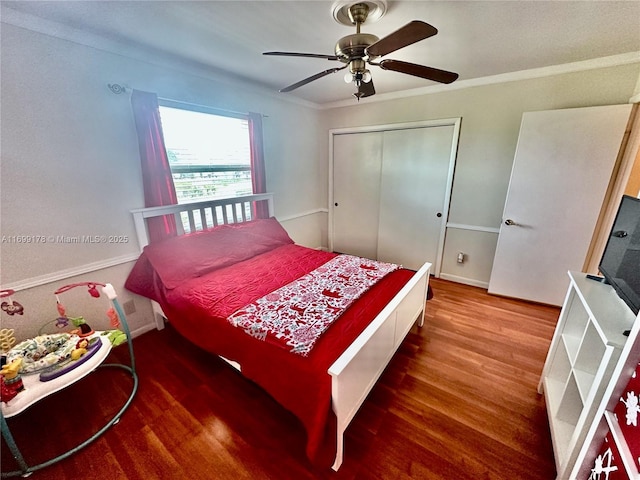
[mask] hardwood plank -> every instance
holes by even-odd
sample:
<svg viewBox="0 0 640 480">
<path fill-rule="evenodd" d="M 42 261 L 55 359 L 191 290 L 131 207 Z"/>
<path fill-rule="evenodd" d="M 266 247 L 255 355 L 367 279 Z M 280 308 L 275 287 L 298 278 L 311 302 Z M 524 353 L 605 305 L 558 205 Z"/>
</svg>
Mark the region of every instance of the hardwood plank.
<svg viewBox="0 0 640 480">
<path fill-rule="evenodd" d="M 362 480 L 385 479 L 416 480 L 445 479 L 548 480 L 556 476 L 544 401 L 535 391 L 559 312 L 556 308 L 492 296 L 482 289 L 431 278 L 434 298 L 427 303 L 425 327 L 412 329 L 345 434 L 345 461 L 339 472 L 313 467 L 304 456 L 305 434 L 299 422 L 256 385 L 243 378 L 220 359 L 189 344 L 171 328 L 149 332 L 133 340 L 140 381 L 138 395 L 119 423 L 94 443 L 64 461 L 36 472 L 32 478 L 61 480 L 88 477 L 95 479 L 317 479 Z M 120 407 L 132 383 L 123 372 L 101 368 L 85 380 L 41 402 L 8 422 L 27 460 L 34 463 L 72 447 Z M 3 441 L 2 471 L 17 468 Z M 127 359 L 127 348 L 119 347 L 111 353 L 115 362 Z"/>
</svg>

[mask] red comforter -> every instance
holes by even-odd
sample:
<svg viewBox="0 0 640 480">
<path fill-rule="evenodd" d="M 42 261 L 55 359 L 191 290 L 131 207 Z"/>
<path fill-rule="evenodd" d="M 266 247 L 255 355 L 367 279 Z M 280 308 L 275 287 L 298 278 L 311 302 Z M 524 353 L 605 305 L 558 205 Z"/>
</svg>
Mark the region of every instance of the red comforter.
<svg viewBox="0 0 640 480">
<path fill-rule="evenodd" d="M 335 455 L 335 419 L 331 411 L 331 379 L 326 370 L 413 275 L 411 271 L 399 269 L 386 276 L 359 299 L 322 335 L 308 356 L 304 357 L 251 337 L 242 330 L 231 325 L 226 318 L 236 310 L 307 273 L 333 258 L 335 254 L 298 246 L 288 240 L 254 256 L 176 282 L 174 288 L 167 288 L 162 281 L 154 254 L 145 250 L 131 272 L 126 284 L 127 289 L 158 301 L 170 322 L 182 335 L 201 348 L 239 363 L 245 376 L 258 384 L 301 421 L 307 432 L 306 455 L 315 463 L 330 466 Z"/>
</svg>

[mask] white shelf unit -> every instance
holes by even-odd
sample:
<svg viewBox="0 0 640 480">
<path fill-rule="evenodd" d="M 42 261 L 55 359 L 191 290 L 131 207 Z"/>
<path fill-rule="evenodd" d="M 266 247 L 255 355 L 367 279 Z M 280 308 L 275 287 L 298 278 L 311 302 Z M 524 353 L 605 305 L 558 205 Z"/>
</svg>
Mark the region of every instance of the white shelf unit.
<svg viewBox="0 0 640 480">
<path fill-rule="evenodd" d="M 596 458 L 603 450 L 605 437 L 609 437 L 616 446 L 609 445 L 617 458 L 612 459 L 615 466 L 621 471 L 616 478 L 625 478 L 633 480 L 640 480 L 640 474 L 636 461 L 640 462 L 640 458 L 632 454 L 619 422 L 625 422 L 627 418 L 621 419 L 616 418 L 615 410 L 624 394 L 634 374 L 640 374 L 640 313 L 636 318 L 627 341 L 624 347 L 606 388 L 602 401 L 596 411 L 596 418 L 589 429 L 582 448 L 573 468 L 570 478 L 580 480 L 592 478 L 593 470 L 596 465 Z"/>
<path fill-rule="evenodd" d="M 623 349 L 629 338 L 622 333 L 631 329 L 636 318 L 628 307 L 617 295 L 611 286 L 588 278 L 583 273 L 569 272 L 570 284 L 549 350 L 538 388 L 539 393 L 544 393 L 546 402 L 557 471 L 557 480 L 569 479 L 577 460 L 582 458 L 593 436 L 588 434 L 592 429 L 594 422 L 599 423 L 607 400 L 605 393 Z"/>
</svg>

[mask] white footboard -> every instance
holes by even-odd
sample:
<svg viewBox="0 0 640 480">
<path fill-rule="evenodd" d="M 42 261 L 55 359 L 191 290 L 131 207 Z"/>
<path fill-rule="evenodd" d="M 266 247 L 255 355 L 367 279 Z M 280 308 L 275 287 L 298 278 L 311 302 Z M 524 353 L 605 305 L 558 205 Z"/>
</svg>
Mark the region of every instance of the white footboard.
<svg viewBox="0 0 640 480">
<path fill-rule="evenodd" d="M 428 281 L 431 264 L 426 262 L 413 277 L 340 357 L 334 363 L 328 371 L 332 378 L 332 407 L 337 419 L 337 451 L 335 461 L 332 468 L 337 472 L 343 460 L 343 442 L 344 432 L 401 343 L 415 322 L 422 326 L 424 319 L 424 311 L 427 293 Z"/>
</svg>

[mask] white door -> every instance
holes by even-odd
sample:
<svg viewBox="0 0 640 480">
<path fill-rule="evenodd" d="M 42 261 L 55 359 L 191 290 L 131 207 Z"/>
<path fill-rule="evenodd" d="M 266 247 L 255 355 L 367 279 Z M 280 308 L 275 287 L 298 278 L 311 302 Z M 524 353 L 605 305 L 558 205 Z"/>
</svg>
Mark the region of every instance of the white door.
<svg viewBox="0 0 640 480">
<path fill-rule="evenodd" d="M 424 128 L 385 131 L 383 138 L 383 156 L 380 195 L 380 207 L 377 259 L 400 264 L 407 268 L 417 270 L 427 261 L 433 264 L 435 272 L 439 272 L 439 249 L 446 213 L 446 208 L 454 126 L 449 125 Z"/>
<path fill-rule="evenodd" d="M 376 260 L 379 210 L 379 195 L 382 158 L 382 136 L 379 131 L 354 134 L 340 134 L 333 137 L 333 242 L 332 247 L 333 251 L 355 255 Z"/>
<path fill-rule="evenodd" d="M 631 105 L 608 106 L 524 113 L 489 285 L 490 293 L 555 305 L 562 305 L 568 284 L 567 270 L 581 271 L 583 266 L 606 193 L 631 110 Z"/>
</svg>

